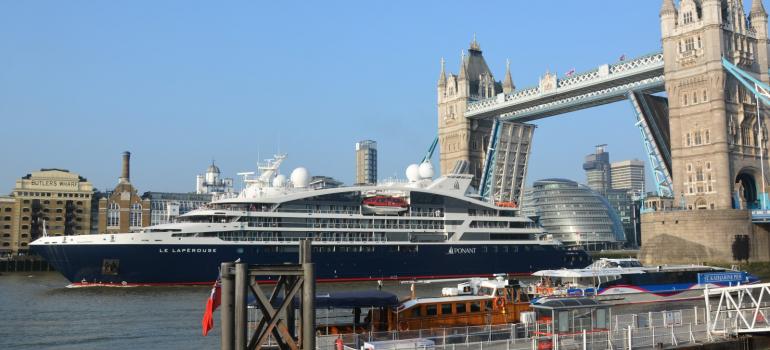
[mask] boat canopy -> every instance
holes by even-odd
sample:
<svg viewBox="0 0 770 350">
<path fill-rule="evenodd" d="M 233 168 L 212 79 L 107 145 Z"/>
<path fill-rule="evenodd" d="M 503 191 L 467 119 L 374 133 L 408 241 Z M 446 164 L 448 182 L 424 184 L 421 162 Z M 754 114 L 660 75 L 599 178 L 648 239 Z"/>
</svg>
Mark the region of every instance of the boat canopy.
<svg viewBox="0 0 770 350">
<path fill-rule="evenodd" d="M 316 309 L 327 308 L 332 309 L 336 308 L 341 309 L 368 308 L 369 307 L 394 307 L 399 304 L 399 300 L 396 294 L 378 290 L 366 290 L 362 291 L 350 291 L 322 293 L 316 294 L 315 301 L 315 305 Z M 272 304 L 275 308 L 280 305 L 283 299 L 280 295 Z M 251 294 L 249 297 L 249 304 L 256 304 L 256 300 Z M 295 304 L 298 309 L 300 305 L 300 298 L 295 296 Z"/>
</svg>

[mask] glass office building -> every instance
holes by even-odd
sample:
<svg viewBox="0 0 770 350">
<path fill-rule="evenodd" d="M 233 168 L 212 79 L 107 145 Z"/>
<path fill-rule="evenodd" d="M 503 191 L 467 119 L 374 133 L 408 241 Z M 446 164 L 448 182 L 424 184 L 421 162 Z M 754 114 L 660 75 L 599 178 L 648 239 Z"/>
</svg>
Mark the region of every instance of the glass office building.
<svg viewBox="0 0 770 350">
<path fill-rule="evenodd" d="M 614 249 L 620 247 L 625 241 L 625 237 L 623 225 L 617 213 L 605 198 L 585 185 L 581 185 L 574 181 L 565 179 L 546 179 L 537 181 L 526 191 L 522 205 L 522 211 L 525 215 L 538 217 L 539 222 L 549 234 L 569 245 L 580 245 L 589 250 Z"/>
</svg>

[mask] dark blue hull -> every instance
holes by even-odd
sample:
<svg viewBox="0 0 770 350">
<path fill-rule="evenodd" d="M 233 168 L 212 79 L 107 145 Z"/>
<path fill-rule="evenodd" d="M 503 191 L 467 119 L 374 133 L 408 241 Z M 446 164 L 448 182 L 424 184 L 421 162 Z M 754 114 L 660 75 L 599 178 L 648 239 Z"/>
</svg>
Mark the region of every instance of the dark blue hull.
<svg viewBox="0 0 770 350">
<path fill-rule="evenodd" d="M 483 276 L 498 273 L 528 275 L 537 270 L 561 268 L 582 268 L 590 263 L 590 257 L 583 251 L 566 250 L 559 246 L 542 245 L 504 244 L 405 244 L 401 245 L 363 244 L 341 244 L 337 245 L 313 245 L 312 259 L 316 266 L 316 275 L 319 281 L 339 281 L 426 278 L 442 278 L 466 276 Z M 70 281 L 74 283 L 143 284 L 200 284 L 209 283 L 216 279 L 220 262 L 238 260 L 252 264 L 275 264 L 296 263 L 298 259 L 298 245 L 291 246 L 262 244 L 256 245 L 123 245 L 117 244 L 95 245 L 57 244 L 53 245 L 32 246 L 32 250 L 44 258 Z"/>
</svg>

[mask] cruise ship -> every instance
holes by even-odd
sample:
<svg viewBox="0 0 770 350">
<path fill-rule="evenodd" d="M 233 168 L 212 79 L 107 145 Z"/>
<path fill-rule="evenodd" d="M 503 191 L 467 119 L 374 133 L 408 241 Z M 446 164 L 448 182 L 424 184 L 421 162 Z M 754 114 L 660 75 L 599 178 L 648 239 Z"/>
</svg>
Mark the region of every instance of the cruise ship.
<svg viewBox="0 0 770 350">
<path fill-rule="evenodd" d="M 537 270 L 563 268 L 582 268 L 591 262 L 585 251 L 568 249 L 545 233 L 542 229 L 512 206 L 501 206 L 481 200 L 471 185 L 472 176 L 459 171 L 434 179 L 431 163 L 413 164 L 407 170 L 407 180 L 385 182 L 380 184 L 318 189 L 308 188 L 310 176 L 305 168 L 296 168 L 288 179 L 277 172 L 286 155 L 279 155 L 260 167 L 260 175 L 244 179 L 244 189 L 236 195 L 217 198 L 205 206 L 182 215 L 174 223 L 152 226 L 132 233 L 42 237 L 31 243 L 32 250 L 43 257 L 75 286 L 105 285 L 110 286 L 208 284 L 217 279 L 220 262 L 238 260 L 253 264 L 285 264 L 298 262 L 299 240 L 313 240 L 312 260 L 315 264 L 318 282 L 448 278 L 475 276 L 490 276 L 494 274 L 528 275 Z"/>
</svg>

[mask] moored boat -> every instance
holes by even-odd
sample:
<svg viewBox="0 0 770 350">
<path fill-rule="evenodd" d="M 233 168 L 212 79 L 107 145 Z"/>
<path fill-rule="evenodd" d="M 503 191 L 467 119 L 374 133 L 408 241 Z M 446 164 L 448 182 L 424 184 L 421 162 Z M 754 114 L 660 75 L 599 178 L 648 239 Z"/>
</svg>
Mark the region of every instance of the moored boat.
<svg viewBox="0 0 770 350">
<path fill-rule="evenodd" d="M 583 267 L 591 262 L 585 251 L 568 248 L 545 233 L 542 228 L 514 208 L 500 207 L 481 199 L 471 186 L 472 174 L 448 174 L 435 179 L 428 177 L 369 185 L 317 189 L 309 188 L 310 173 L 304 168 L 294 169 L 289 180 L 279 174 L 279 166 L 286 156 L 280 155 L 260 168 L 261 175 L 245 180 L 246 188 L 236 196 L 221 197 L 203 207 L 181 215 L 174 223 L 152 226 L 130 233 L 64 236 L 44 236 L 31 243 L 31 249 L 46 260 L 75 286 L 107 286 L 208 284 L 217 278 L 220 262 L 238 260 L 252 264 L 276 265 L 297 262 L 300 240 L 313 240 L 312 254 L 319 282 L 342 281 L 425 279 L 490 276 L 496 273 L 528 275 L 537 270 L 567 267 Z M 371 208 L 397 211 L 398 215 L 372 215 Z"/>
<path fill-rule="evenodd" d="M 703 289 L 740 284 L 756 283 L 760 279 L 746 272 L 702 265 L 682 265 L 645 267 L 637 259 L 601 259 L 586 268 L 580 269 L 565 269 L 536 271 L 533 275 L 539 277 L 539 282 L 528 285 L 528 291 L 533 297 L 535 303 L 541 303 L 555 299 L 569 297 L 590 297 L 605 303 L 617 305 L 653 302 L 680 301 L 703 298 Z"/>
<path fill-rule="evenodd" d="M 531 304 L 525 289 L 516 281 L 509 281 L 502 276 L 498 276 L 493 279 L 484 278 L 452 279 L 425 281 L 403 281 L 412 284 L 412 295 L 396 304 L 392 301 L 393 297 L 391 293 L 370 291 L 335 293 L 331 293 L 330 298 L 320 298 L 326 306 L 331 305 L 343 306 L 342 309 L 352 309 L 353 313 L 343 311 L 339 314 L 354 315 L 353 319 L 340 322 L 338 317 L 330 318 L 331 322 L 319 317 L 317 328 L 320 332 L 328 334 L 391 331 L 405 331 L 436 328 L 444 328 L 503 324 L 520 322 L 521 313 L 531 311 Z M 443 288 L 441 296 L 418 297 L 414 289 L 415 283 L 442 283 L 451 281 L 463 281 L 454 288 Z M 361 321 L 360 316 L 366 316 Z"/>
</svg>

